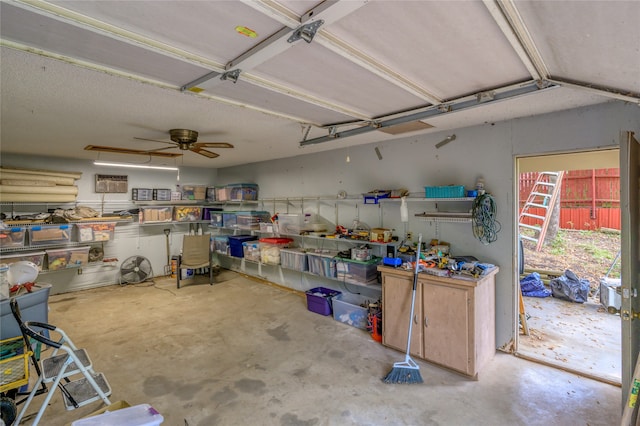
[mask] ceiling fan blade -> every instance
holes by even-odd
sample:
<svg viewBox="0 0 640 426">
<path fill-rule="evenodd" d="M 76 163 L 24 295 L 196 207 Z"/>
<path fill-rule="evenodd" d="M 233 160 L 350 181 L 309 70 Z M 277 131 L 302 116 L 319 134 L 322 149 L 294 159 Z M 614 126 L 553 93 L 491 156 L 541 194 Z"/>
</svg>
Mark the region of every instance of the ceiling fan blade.
<svg viewBox="0 0 640 426">
<path fill-rule="evenodd" d="M 219 156 L 219 154 L 206 150 L 197 146 L 193 146 L 189 148 L 191 151 L 209 158 L 215 158 Z"/>
<path fill-rule="evenodd" d="M 197 142 L 193 145 L 200 148 L 235 148 L 232 144 L 224 142 Z"/>
<path fill-rule="evenodd" d="M 160 148 L 152 149 L 145 152 L 156 152 L 170 149 L 174 149 L 177 148 L 177 145 L 173 145 L 175 146 L 169 146 Z"/>
<path fill-rule="evenodd" d="M 152 151 L 113 147 L 93 145 L 87 145 L 84 149 L 86 150 L 113 153 L 129 154 L 151 156 L 163 157 L 168 158 L 173 158 L 178 157 L 184 155 L 180 153 L 173 153 Z"/>
<path fill-rule="evenodd" d="M 145 141 L 149 141 L 163 143 L 171 144 L 176 145 L 176 143 L 172 141 L 165 141 L 154 139 L 142 138 L 138 137 L 134 137 L 134 139 L 139 140 Z"/>
</svg>

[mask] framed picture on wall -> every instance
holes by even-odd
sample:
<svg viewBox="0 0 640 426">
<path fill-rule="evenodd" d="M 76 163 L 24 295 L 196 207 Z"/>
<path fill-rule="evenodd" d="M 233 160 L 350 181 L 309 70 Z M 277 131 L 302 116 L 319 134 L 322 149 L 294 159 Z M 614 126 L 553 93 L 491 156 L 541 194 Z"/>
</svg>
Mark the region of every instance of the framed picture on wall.
<svg viewBox="0 0 640 426">
<path fill-rule="evenodd" d="M 109 175 L 95 174 L 95 193 L 128 193 L 128 175 Z"/>
</svg>

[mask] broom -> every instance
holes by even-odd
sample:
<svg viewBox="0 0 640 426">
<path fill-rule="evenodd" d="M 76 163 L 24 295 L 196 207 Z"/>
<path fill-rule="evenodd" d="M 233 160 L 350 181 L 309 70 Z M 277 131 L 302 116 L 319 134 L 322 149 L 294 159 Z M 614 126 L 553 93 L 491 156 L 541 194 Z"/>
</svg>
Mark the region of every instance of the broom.
<svg viewBox="0 0 640 426">
<path fill-rule="evenodd" d="M 420 257 L 420 252 L 422 237 L 419 233 L 418 250 L 417 248 L 416 259 L 414 270 L 412 295 L 411 310 L 409 321 L 407 343 L 407 347 L 404 361 L 394 363 L 392 370 L 381 380 L 385 383 L 398 384 L 405 384 L 424 383 L 418 366 L 409 355 L 411 343 L 412 327 L 414 312 L 416 292 L 418 277 L 418 268 Z"/>
</svg>

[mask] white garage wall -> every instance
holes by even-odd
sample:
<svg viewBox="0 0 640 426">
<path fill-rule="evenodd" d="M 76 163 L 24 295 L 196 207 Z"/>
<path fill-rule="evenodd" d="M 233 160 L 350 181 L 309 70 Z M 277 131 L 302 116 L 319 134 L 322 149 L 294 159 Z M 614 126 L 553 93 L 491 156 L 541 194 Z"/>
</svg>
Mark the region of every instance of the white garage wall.
<svg viewBox="0 0 640 426">
<path fill-rule="evenodd" d="M 340 189 L 355 195 L 375 189 L 407 188 L 413 192 L 421 192 L 425 186 L 454 184 L 472 187 L 480 176 L 484 179 L 486 188 L 494 197 L 498 206 L 498 221 L 503 225 L 496 242 L 486 246 L 473 238 L 470 224 L 454 224 L 442 223 L 438 225 L 439 239 L 451 242 L 453 253 L 474 255 L 480 259 L 500 266 L 501 270 L 497 277 L 496 304 L 498 347 L 508 347 L 514 336 L 516 315 L 515 288 L 517 255 L 515 250 L 516 222 L 514 157 L 520 155 L 600 149 L 618 145 L 619 132 L 625 130 L 640 131 L 640 107 L 621 103 L 608 103 L 590 107 L 527 118 L 495 123 L 381 143 L 218 170 L 218 179 L 220 183 L 253 182 L 260 184 L 260 198 L 329 195 L 335 195 Z M 416 235 L 421 232 L 427 241 L 436 235 L 436 227 L 427 222 L 420 222 L 413 217 L 414 212 L 427 210 L 428 206 L 422 203 L 411 203 L 409 230 Z M 383 206 L 385 226 L 402 230 L 398 204 Z M 378 225 L 379 212 L 375 206 L 360 206 L 360 219 L 374 226 Z M 435 149 L 435 144 L 454 132 L 458 138 L 439 149 Z M 353 218 L 347 214 L 340 217 L 340 224 L 348 226 Z M 384 159 L 378 160 L 374 150 L 378 146 Z M 326 209 L 326 218 L 333 220 L 333 209 Z M 347 155 L 351 158 L 350 164 L 345 161 Z"/>
</svg>

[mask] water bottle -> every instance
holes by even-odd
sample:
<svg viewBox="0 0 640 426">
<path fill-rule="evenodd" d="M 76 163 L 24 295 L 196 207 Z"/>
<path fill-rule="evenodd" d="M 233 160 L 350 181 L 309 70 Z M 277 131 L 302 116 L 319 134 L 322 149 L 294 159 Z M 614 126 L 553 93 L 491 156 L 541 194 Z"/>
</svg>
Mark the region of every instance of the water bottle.
<svg viewBox="0 0 640 426">
<path fill-rule="evenodd" d="M 2 263 L 0 266 L 0 299 L 4 300 L 9 298 L 10 294 L 10 288 L 9 281 L 8 277 L 9 265 Z"/>
<path fill-rule="evenodd" d="M 478 178 L 476 185 L 476 188 L 478 196 L 483 195 L 485 192 L 484 181 L 482 178 Z"/>
</svg>

